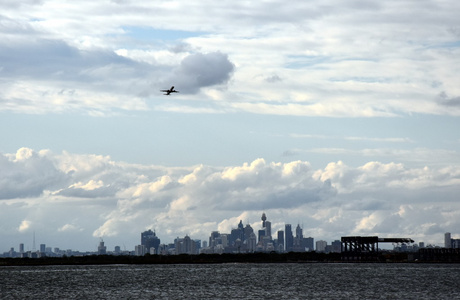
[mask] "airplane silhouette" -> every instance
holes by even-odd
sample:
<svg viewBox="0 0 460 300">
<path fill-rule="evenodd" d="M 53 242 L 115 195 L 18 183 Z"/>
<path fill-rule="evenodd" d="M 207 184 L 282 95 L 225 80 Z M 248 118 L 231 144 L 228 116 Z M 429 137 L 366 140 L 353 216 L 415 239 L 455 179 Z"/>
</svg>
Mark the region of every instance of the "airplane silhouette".
<svg viewBox="0 0 460 300">
<path fill-rule="evenodd" d="M 172 93 L 178 93 L 179 91 L 174 90 L 174 86 L 173 86 L 168 90 L 160 90 L 161 92 L 165 92 L 164 96 L 165 95 L 170 95 Z"/>
</svg>

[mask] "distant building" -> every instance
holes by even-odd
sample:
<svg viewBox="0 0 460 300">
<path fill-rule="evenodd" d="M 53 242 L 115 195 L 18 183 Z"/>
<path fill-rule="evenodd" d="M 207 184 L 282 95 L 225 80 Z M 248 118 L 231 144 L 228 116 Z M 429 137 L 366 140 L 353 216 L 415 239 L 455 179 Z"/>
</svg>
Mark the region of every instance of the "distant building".
<svg viewBox="0 0 460 300">
<path fill-rule="evenodd" d="M 263 237 L 264 239 L 266 232 L 265 234 L 265 229 L 262 229 L 258 230 L 258 240 L 259 242 L 263 241 Z"/>
<path fill-rule="evenodd" d="M 285 243 L 284 240 L 284 232 L 283 230 L 279 230 L 277 233 L 277 247 L 279 252 L 284 252 Z"/>
<path fill-rule="evenodd" d="M 104 246 L 104 242 L 101 238 L 101 240 L 98 247 L 98 255 L 103 255 L 107 254 L 106 250 L 106 246 Z"/>
<path fill-rule="evenodd" d="M 270 221 L 266 221 L 265 224 L 266 225 L 265 228 L 265 235 L 269 237 L 271 238 L 269 239 L 272 239 L 271 224 L 271 222 Z"/>
<path fill-rule="evenodd" d="M 319 252 L 324 252 L 326 251 L 327 243 L 326 241 L 320 240 L 316 242 L 316 251 Z"/>
<path fill-rule="evenodd" d="M 451 234 L 450 232 L 446 232 L 444 236 L 444 242 L 445 246 L 443 247 L 448 248 L 452 248 Z"/>
<path fill-rule="evenodd" d="M 254 233 L 254 231 L 252 227 L 251 228 L 250 224 L 247 224 L 244 228 L 244 237 L 243 242 L 247 240 L 252 235 L 250 234 Z"/>
<path fill-rule="evenodd" d="M 313 237 L 310 237 L 302 239 L 304 240 L 305 251 L 314 251 L 315 247 L 314 249 L 314 239 Z"/>
<path fill-rule="evenodd" d="M 293 251 L 296 252 L 305 252 L 305 247 L 303 243 L 303 231 L 299 223 L 296 228 L 296 235 L 293 241 Z"/>
<path fill-rule="evenodd" d="M 134 252 L 136 256 L 144 256 L 146 253 L 146 247 L 143 245 L 137 245 L 135 246 L 135 250 Z"/>
<path fill-rule="evenodd" d="M 155 249 L 155 253 L 159 253 L 159 250 L 160 240 L 156 235 L 155 231 L 149 230 L 148 230 L 141 233 L 141 245 L 143 245 L 146 249 L 146 251 L 150 253 L 150 249 L 153 248 Z"/>
<path fill-rule="evenodd" d="M 209 239 L 209 247 L 215 247 L 218 243 L 218 241 L 217 241 L 220 236 L 220 235 L 219 231 L 213 231 L 210 236 Z"/>
<path fill-rule="evenodd" d="M 247 240 L 247 248 L 250 253 L 251 251 L 251 253 L 256 251 L 257 242 L 257 238 L 253 231 L 251 234 L 250 232 L 249 238 Z"/>
<path fill-rule="evenodd" d="M 285 224 L 285 246 L 286 252 L 290 252 L 293 251 L 293 235 L 292 231 L 291 224 Z"/>
<path fill-rule="evenodd" d="M 197 254 L 198 252 L 196 246 L 196 242 L 192 241 L 190 237 L 186 235 L 184 238 L 176 238 L 175 241 L 175 254 Z"/>
<path fill-rule="evenodd" d="M 220 237 L 222 242 L 221 243 L 224 248 L 229 246 L 229 238 L 228 240 L 229 235 L 227 234 L 221 234 L 221 236 Z"/>
<path fill-rule="evenodd" d="M 342 244 L 340 240 L 336 240 L 331 243 L 331 252 L 338 253 L 342 252 L 341 251 L 341 246 Z"/>
<path fill-rule="evenodd" d="M 195 243 L 195 247 L 196 251 L 194 252 L 198 253 L 199 253 L 199 252 L 201 248 L 201 240 L 197 239 L 194 239 L 193 242 Z"/>
</svg>

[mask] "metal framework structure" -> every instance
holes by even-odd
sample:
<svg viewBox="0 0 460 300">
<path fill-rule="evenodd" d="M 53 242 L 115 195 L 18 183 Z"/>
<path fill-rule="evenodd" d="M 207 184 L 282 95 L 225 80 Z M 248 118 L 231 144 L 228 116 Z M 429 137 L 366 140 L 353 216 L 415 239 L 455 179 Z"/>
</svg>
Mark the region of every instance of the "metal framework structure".
<svg viewBox="0 0 460 300">
<path fill-rule="evenodd" d="M 378 260 L 379 256 L 379 243 L 413 243 L 414 241 L 409 238 L 380 238 L 377 236 L 349 236 L 345 237 L 341 237 L 341 244 L 342 260 L 347 261 L 374 261 Z"/>
</svg>

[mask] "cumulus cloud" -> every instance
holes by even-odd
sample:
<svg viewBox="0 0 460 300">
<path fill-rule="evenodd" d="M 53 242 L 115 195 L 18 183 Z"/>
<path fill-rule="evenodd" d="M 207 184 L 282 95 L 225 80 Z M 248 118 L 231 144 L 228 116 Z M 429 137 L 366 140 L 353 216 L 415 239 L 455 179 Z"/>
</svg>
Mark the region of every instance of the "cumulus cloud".
<svg viewBox="0 0 460 300">
<path fill-rule="evenodd" d="M 19 232 L 23 232 L 28 230 L 30 228 L 31 224 L 31 222 L 27 220 L 23 220 L 19 226 L 18 228 Z"/>
<path fill-rule="evenodd" d="M 174 82 L 176 86 L 180 86 L 181 92 L 188 93 L 197 93 L 200 88 L 224 84 L 229 80 L 235 68 L 233 63 L 229 59 L 227 55 L 220 52 L 213 52 L 209 53 L 200 53 L 190 54 L 182 60 L 179 67 L 175 71 L 170 80 L 170 82 Z"/>
<path fill-rule="evenodd" d="M 53 189 L 67 182 L 67 175 L 56 167 L 52 161 L 46 157 L 46 151 L 36 152 L 28 148 L 21 148 L 15 154 L 9 155 L 0 155 L 0 199 L 9 199 L 33 197 L 39 196 L 46 190 Z"/>
</svg>

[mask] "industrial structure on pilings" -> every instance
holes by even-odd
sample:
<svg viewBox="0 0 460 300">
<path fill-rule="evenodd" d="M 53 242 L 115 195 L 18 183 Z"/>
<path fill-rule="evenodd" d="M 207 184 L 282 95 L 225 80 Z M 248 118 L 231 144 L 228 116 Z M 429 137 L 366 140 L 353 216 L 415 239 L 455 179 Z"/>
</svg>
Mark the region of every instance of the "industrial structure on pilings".
<svg viewBox="0 0 460 300">
<path fill-rule="evenodd" d="M 357 262 L 375 262 L 380 260 L 379 243 L 399 243 L 403 244 L 408 243 L 414 243 L 413 239 L 407 238 L 380 238 L 377 236 L 349 236 L 345 237 L 341 237 L 341 254 L 342 261 Z"/>
</svg>

